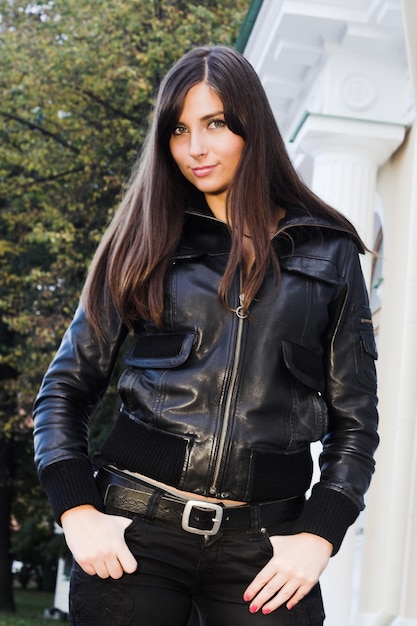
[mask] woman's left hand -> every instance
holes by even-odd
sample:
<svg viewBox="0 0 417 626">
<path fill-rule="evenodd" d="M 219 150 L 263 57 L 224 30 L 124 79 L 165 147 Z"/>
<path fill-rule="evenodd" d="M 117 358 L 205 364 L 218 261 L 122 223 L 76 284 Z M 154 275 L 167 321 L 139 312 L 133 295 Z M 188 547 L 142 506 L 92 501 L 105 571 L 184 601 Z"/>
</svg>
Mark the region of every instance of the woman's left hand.
<svg viewBox="0 0 417 626">
<path fill-rule="evenodd" d="M 255 613 L 260 610 L 265 614 L 270 613 L 285 603 L 290 611 L 312 588 L 327 565 L 332 552 L 332 544 L 323 538 L 309 533 L 301 533 L 296 535 L 280 536 L 272 536 L 270 540 L 273 547 L 273 556 L 267 564 L 257 575 L 244 593 L 244 600 L 250 602 L 249 608 L 250 612 Z"/>
</svg>

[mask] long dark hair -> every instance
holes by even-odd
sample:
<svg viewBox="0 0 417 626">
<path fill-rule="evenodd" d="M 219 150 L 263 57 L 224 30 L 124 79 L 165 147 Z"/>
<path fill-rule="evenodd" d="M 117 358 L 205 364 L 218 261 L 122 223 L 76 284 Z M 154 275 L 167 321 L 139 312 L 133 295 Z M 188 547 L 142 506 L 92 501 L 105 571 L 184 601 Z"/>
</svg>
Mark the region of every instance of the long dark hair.
<svg viewBox="0 0 417 626">
<path fill-rule="evenodd" d="M 228 290 L 243 255 L 243 230 L 248 229 L 251 235 L 255 253 L 254 265 L 243 286 L 246 307 L 250 306 L 262 282 L 267 268 L 272 262 L 279 274 L 279 268 L 270 241 L 270 230 L 277 207 L 288 211 L 302 208 L 311 215 L 330 217 L 336 226 L 348 232 L 361 243 L 356 231 L 349 221 L 314 195 L 301 180 L 293 168 L 260 80 L 249 62 L 235 50 L 222 46 L 197 48 L 184 55 L 170 70 L 161 84 L 155 104 L 153 121 L 124 197 L 94 256 L 83 292 L 83 303 L 90 323 L 99 334 L 105 334 L 104 311 L 114 307 L 125 324 L 131 328 L 138 318 L 149 319 L 162 326 L 164 297 L 163 290 L 165 273 L 180 239 L 190 185 L 180 172 L 170 153 L 169 140 L 180 116 L 186 94 L 196 84 L 204 82 L 213 88 L 223 103 L 226 123 L 230 130 L 245 140 L 242 157 L 228 192 L 227 211 L 232 233 L 232 243 L 228 262 L 219 289 L 219 296 L 226 306 Z"/>
</svg>

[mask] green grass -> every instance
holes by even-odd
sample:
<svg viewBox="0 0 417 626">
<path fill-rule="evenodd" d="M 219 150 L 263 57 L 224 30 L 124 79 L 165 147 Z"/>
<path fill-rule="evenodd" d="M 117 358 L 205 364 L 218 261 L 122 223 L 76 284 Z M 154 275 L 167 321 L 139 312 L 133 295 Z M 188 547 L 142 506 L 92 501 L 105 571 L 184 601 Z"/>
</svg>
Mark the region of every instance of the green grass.
<svg viewBox="0 0 417 626">
<path fill-rule="evenodd" d="M 16 613 L 10 613 L 0 612 L 0 626 L 52 626 L 63 622 L 42 618 L 44 610 L 53 607 L 54 594 L 42 592 L 31 589 L 25 590 L 15 589 L 15 593 Z"/>
</svg>

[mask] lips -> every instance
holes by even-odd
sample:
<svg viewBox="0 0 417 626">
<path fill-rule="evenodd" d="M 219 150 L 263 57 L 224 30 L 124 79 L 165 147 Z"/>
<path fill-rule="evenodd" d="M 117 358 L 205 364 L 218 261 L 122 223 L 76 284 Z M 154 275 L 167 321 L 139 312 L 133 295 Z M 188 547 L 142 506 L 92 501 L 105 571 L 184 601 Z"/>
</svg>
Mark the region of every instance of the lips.
<svg viewBox="0 0 417 626">
<path fill-rule="evenodd" d="M 196 168 L 192 168 L 192 171 L 195 177 L 204 177 L 212 173 L 214 170 L 216 166 L 215 165 L 211 165 L 209 166 L 203 166 Z"/>
</svg>

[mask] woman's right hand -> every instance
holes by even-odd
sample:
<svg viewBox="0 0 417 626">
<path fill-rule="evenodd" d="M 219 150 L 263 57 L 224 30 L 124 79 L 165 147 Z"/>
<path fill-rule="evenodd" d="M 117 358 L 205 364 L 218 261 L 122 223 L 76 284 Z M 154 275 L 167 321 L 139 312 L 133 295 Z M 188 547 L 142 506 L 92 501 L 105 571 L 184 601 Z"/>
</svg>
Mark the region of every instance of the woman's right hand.
<svg viewBox="0 0 417 626">
<path fill-rule="evenodd" d="M 131 522 L 129 518 L 113 515 L 108 515 L 99 511 L 91 505 L 83 505 L 68 510 L 61 516 L 61 523 L 64 531 L 66 542 L 76 561 L 88 575 L 97 575 L 101 578 L 110 578 L 118 579 L 125 573 L 131 574 L 137 570 L 137 562 L 127 545 L 124 538 L 124 532 Z"/>
</svg>

